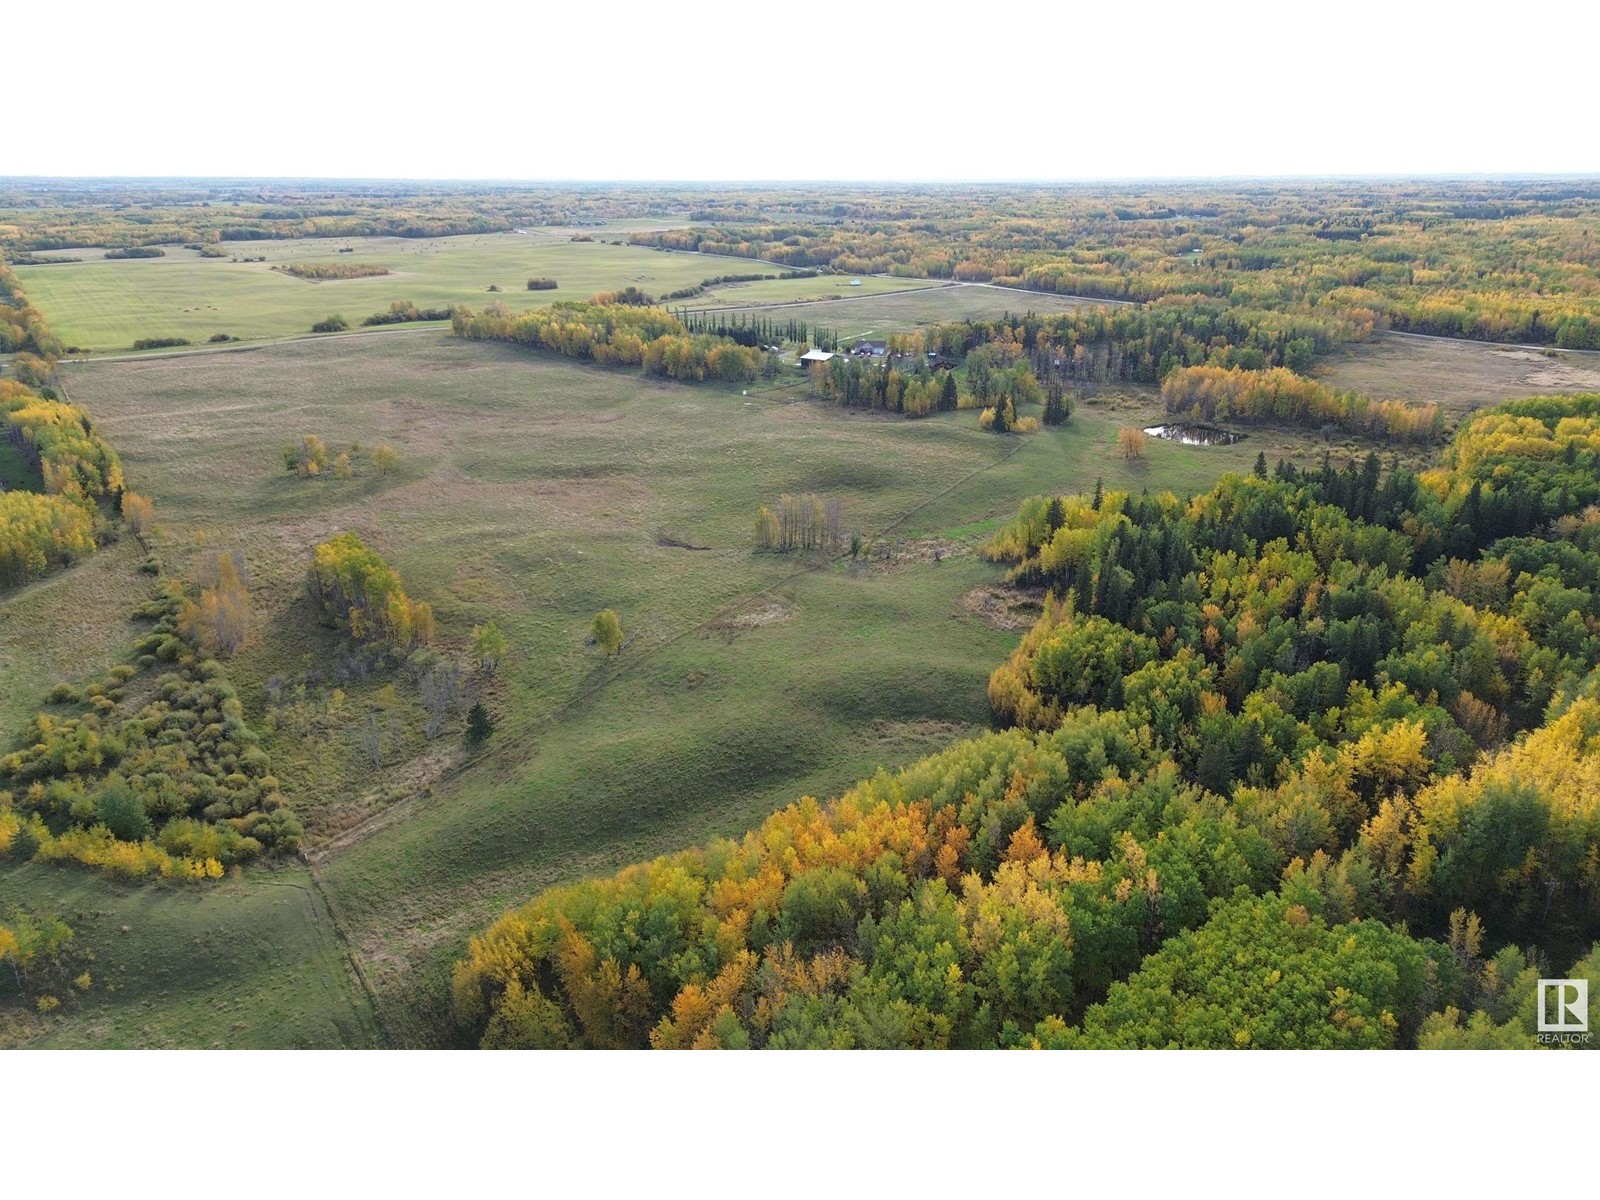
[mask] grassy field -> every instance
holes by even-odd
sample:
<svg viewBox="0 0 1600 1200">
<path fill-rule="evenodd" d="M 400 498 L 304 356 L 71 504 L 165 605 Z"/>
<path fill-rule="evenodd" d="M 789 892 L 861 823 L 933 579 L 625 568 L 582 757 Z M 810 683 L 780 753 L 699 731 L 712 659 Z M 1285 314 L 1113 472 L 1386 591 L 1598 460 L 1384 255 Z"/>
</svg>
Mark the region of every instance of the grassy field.
<svg viewBox="0 0 1600 1200">
<path fill-rule="evenodd" d="M 15 268 L 31 301 L 48 314 L 53 328 L 64 341 L 102 354 L 128 350 L 137 338 L 182 337 L 200 344 L 219 332 L 251 341 L 307 334 L 313 322 L 337 312 L 354 325 L 397 300 L 410 300 L 423 308 L 460 304 L 481 307 L 493 298 L 519 310 L 633 285 L 657 296 L 718 275 L 783 269 L 754 262 L 682 252 L 667 253 L 602 241 L 609 231 L 595 230 L 596 241 L 575 243 L 562 231 L 536 231 L 429 239 L 369 238 L 221 243 L 228 257 L 209 259 L 192 250 L 170 245 L 161 259 L 106 260 L 98 250 L 71 251 L 82 262 Z M 390 275 L 312 283 L 271 269 L 275 266 L 308 262 L 387 266 Z M 525 282 L 534 275 L 555 278 L 561 286 L 549 291 L 527 291 Z M 262 255 L 266 262 L 244 262 Z"/>
<path fill-rule="evenodd" d="M 876 276 L 850 276 L 829 274 L 809 278 L 766 280 L 718 285 L 691 299 L 679 303 L 690 308 L 742 307 L 746 305 L 797 304 L 819 301 L 847 301 L 890 293 L 939 288 L 944 286 L 935 281 Z M 753 263 L 749 272 L 776 270 Z M 741 273 L 734 267 L 728 273 Z"/>
<path fill-rule="evenodd" d="M 1040 293 L 1025 292 L 979 284 L 962 284 L 880 294 L 875 292 L 810 303 L 798 303 L 771 310 L 767 315 L 777 318 L 803 320 L 835 329 L 843 339 L 910 331 L 920 326 L 946 321 L 997 318 L 1007 314 L 1062 312 L 1100 302 Z M 688 307 L 719 307 L 752 302 L 742 294 L 717 290 L 695 298 Z M 764 289 L 790 288 L 803 281 L 784 281 L 740 286 Z M 881 279 L 863 281 L 906 286 L 917 281 Z"/>
<path fill-rule="evenodd" d="M 154 498 L 169 570 L 183 571 L 205 549 L 244 550 L 256 609 L 256 634 L 228 669 L 313 835 L 314 871 L 339 912 L 371 982 L 389 1035 L 400 1044 L 439 1044 L 451 964 L 470 933 L 539 887 L 730 832 L 807 793 L 826 795 L 946 744 L 988 721 L 985 685 L 1027 613 L 998 620 L 978 603 L 1000 581 L 974 550 L 1022 496 L 1106 486 L 1203 489 L 1226 469 L 1245 469 L 1274 440 L 1251 438 L 1233 448 L 1152 444 L 1148 463 L 1128 465 L 1115 452 L 1116 428 L 1156 416 L 1149 394 L 1109 393 L 1084 404 L 1068 427 L 1024 438 L 999 438 L 979 430 L 974 412 L 913 421 L 845 412 L 804 399 L 795 380 L 768 388 L 676 386 L 423 330 L 200 356 L 70 366 L 65 385 L 119 447 L 133 485 Z M 435 604 L 444 650 L 463 654 L 471 627 L 491 616 L 515 648 L 498 676 L 470 683 L 500 726 L 482 760 L 466 761 L 458 719 L 435 741 L 421 733 L 415 686 L 401 673 L 338 681 L 328 673 L 337 645 L 302 595 L 309 548 L 335 531 L 354 528 L 389 557 L 410 591 Z M 119 616 L 94 625 L 88 607 L 124 613 L 149 590 L 123 548 L 5 598 L 0 619 L 26 624 L 5 669 L 18 687 L 36 691 L 80 662 L 85 675 L 115 656 L 129 628 Z M 780 493 L 812 490 L 840 500 L 871 548 L 864 562 L 753 553 L 752 519 Z M 299 434 L 395 445 L 401 463 L 389 478 L 299 480 L 283 471 L 280 448 Z M 323 984 L 272 1028 L 361 1040 L 340 995 Z M 199 996 L 238 997 L 250 978 L 152 997 L 147 1024 L 156 1031 L 184 1031 Z M 81 634 L 54 630 L 45 613 L 50 587 L 105 579 L 103 600 L 88 605 Z M 90 1029 L 137 1030 L 136 1009 L 109 998 L 93 1022 L 71 1018 L 51 1027 L 53 1040 L 88 1040 Z M 74 906 L 71 889 L 92 886 L 70 871 L 0 876 L 0 885 Z M 613 663 L 585 643 L 593 611 L 616 607 L 631 640 Z M 189 893 L 133 892 L 153 928 L 183 928 Z M 358 742 L 367 713 L 384 722 L 390 740 L 375 768 Z M 214 1023 L 197 1024 L 189 1044 L 247 1043 Z M 251 874 L 235 902 L 242 927 L 255 920 Z M 332 939 L 325 913 L 303 910 L 317 938 Z M 6 700 L 13 728 L 30 703 Z M 221 971 L 213 946 L 196 972 Z"/>
<path fill-rule="evenodd" d="M 0 873 L 0 912 L 12 905 L 52 911 L 74 929 L 69 971 L 88 970 L 92 981 L 87 991 L 54 987 L 64 1006 L 50 1017 L 27 1016 L 4 1025 L 12 1039 L 37 1047 L 88 1048 L 359 1048 L 382 1044 L 374 1014 L 305 868 L 257 870 L 207 889 L 118 885 L 83 872 L 30 865 Z"/>
<path fill-rule="evenodd" d="M 1333 386 L 1361 391 L 1375 396 L 1440 403 L 1452 416 L 1533 394 L 1600 390 L 1600 353 L 1543 349 L 1390 334 L 1363 343 L 1345 345 L 1319 364 L 1317 374 Z"/>
</svg>

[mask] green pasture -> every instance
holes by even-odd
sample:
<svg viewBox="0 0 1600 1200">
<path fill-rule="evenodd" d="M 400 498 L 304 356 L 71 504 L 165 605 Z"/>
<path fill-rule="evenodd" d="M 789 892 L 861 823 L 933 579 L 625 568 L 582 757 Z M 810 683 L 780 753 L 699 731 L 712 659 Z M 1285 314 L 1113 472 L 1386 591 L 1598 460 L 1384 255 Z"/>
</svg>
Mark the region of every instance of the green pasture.
<svg viewBox="0 0 1600 1200">
<path fill-rule="evenodd" d="M 780 290 L 818 281 L 776 281 L 714 289 L 686 304 L 691 308 L 754 305 L 746 315 L 800 320 L 834 329 L 841 338 L 880 337 L 946 321 L 998 318 L 1007 315 L 1062 312 L 1098 303 L 1077 298 L 973 284 L 917 286 L 921 281 L 863 277 L 863 294 L 767 308 L 773 301 L 764 299 L 760 304 L 741 289 L 760 289 L 763 296 L 777 296 Z M 868 284 L 883 284 L 882 289 L 867 289 Z"/>
<path fill-rule="evenodd" d="M 4 1024 L 12 1039 L 34 1047 L 89 1048 L 360 1048 L 382 1044 L 375 1016 L 304 867 L 255 870 L 208 887 L 118 884 L 77 870 L 28 865 L 0 872 L 0 912 L 17 905 L 36 913 L 51 912 L 71 926 L 75 934 L 62 962 L 68 979 L 89 972 L 88 990 L 34 978 L 28 992 L 56 995 L 63 1006 L 44 1018 L 28 1014 Z"/>
<path fill-rule="evenodd" d="M 1193 491 L 1254 462 L 1258 439 L 1219 449 L 1152 442 L 1147 463 L 1124 463 L 1115 450 L 1118 427 L 1152 421 L 1158 402 L 1148 393 L 1109 392 L 1083 404 L 1069 426 L 1021 438 L 986 434 L 971 411 L 916 421 L 844 411 L 807 399 L 798 376 L 759 388 L 679 385 L 419 329 L 391 336 L 294 342 L 223 354 L 69 365 L 64 385 L 120 449 L 132 485 L 155 499 L 162 561 L 179 574 L 212 549 L 245 552 L 257 630 L 228 668 L 312 837 L 313 869 L 345 922 L 390 1036 L 400 1045 L 447 1043 L 448 969 L 472 932 L 537 889 L 746 828 L 802 794 L 830 796 L 878 768 L 900 765 L 987 724 L 986 678 L 1020 635 L 973 610 L 973 596 L 1002 578 L 975 550 L 1026 494 L 1106 485 Z M 303 596 L 310 547 L 341 529 L 357 529 L 438 612 L 443 653 L 464 657 L 473 625 L 494 618 L 514 649 L 496 677 L 469 673 L 468 695 L 488 703 L 499 726 L 481 758 L 467 759 L 459 714 L 437 739 L 425 737 L 414 684 L 400 671 L 339 682 L 328 671 L 339 644 Z M 107 575 L 100 609 L 122 612 L 151 586 L 122 547 L 0 600 L 0 621 L 27 634 L 5 643 L 7 679 L 34 693 L 58 676 L 98 672 L 132 633 L 125 618 L 77 615 L 83 634 L 52 628 L 39 601 Z M 837 499 L 869 549 L 861 561 L 755 553 L 751 526 L 758 505 L 802 490 Z M 216 947 L 198 947 L 194 990 L 155 998 L 150 1040 L 174 1036 L 198 1004 L 229 1005 L 260 978 L 252 962 L 232 977 Z M 301 480 L 283 471 L 282 446 L 308 432 L 339 448 L 388 442 L 401 456 L 394 474 Z M 303 1041 L 362 1040 L 337 992 L 322 983 L 273 1019 Z M 0 884 L 73 905 L 69 889 L 109 887 L 74 872 L 0 872 Z M 186 891 L 132 891 L 158 928 L 182 928 L 193 902 Z M 616 608 L 630 640 L 614 661 L 585 642 L 589 620 L 599 607 Z M 265 1026 L 232 1027 L 201 1021 L 185 1044 L 251 1044 Z M 229 918 L 246 934 L 288 912 L 238 898 Z M 100 1026 L 74 1008 L 50 1027 L 52 1040 L 86 1042 Z M 383 762 L 373 765 L 359 737 L 369 713 L 384 724 Z M 332 938 L 326 914 L 313 903 L 296 938 Z M 114 1037 L 141 1038 L 130 1011 L 112 1022 Z M 14 729 L 32 706 L 7 697 L 4 713 Z"/>
<path fill-rule="evenodd" d="M 671 307 L 704 308 L 740 307 L 750 305 L 781 305 L 832 302 L 848 303 L 862 298 L 918 290 L 940 289 L 944 286 L 936 281 L 878 276 L 854 276 L 826 274 L 807 278 L 764 280 L 716 285 L 689 300 L 672 303 Z M 747 272 L 777 273 L 783 269 L 752 263 Z M 726 274 L 746 273 L 732 263 Z"/>
<path fill-rule="evenodd" d="M 752 261 L 610 244 L 622 231 L 595 230 L 589 243 L 547 229 L 524 232 L 426 239 L 364 238 L 219 243 L 227 258 L 209 258 L 179 246 L 166 246 L 164 258 L 108 260 L 92 249 L 60 253 L 83 261 L 15 268 L 31 301 L 49 315 L 52 328 L 65 342 L 104 355 L 128 351 L 136 339 L 181 337 L 201 345 L 218 332 L 251 341 L 308 334 L 312 323 L 337 312 L 354 327 L 395 300 L 411 300 L 423 309 L 458 304 L 480 307 L 497 298 L 516 311 L 632 285 L 657 296 L 721 274 L 783 270 Z M 297 262 L 364 263 L 388 267 L 390 275 L 310 283 L 271 268 Z M 553 291 L 527 291 L 528 278 L 553 277 L 561 285 Z"/>
</svg>

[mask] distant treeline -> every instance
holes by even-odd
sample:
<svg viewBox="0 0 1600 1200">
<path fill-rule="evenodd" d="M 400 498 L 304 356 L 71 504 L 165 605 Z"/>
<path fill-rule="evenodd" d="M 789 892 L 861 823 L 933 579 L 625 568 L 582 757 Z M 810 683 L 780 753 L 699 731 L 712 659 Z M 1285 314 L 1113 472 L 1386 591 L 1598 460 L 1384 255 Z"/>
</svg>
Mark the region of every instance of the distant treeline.
<svg viewBox="0 0 1600 1200">
<path fill-rule="evenodd" d="M 1600 348 L 1600 307 L 1592 283 L 1600 251 L 1600 227 L 1593 184 L 1551 188 L 1510 183 L 1491 185 L 1492 200 L 1477 193 L 1481 185 L 1363 184 L 1323 188 L 1218 192 L 1201 185 L 1113 186 L 1066 191 L 1020 187 L 995 194 L 794 196 L 764 209 L 748 195 L 696 205 L 693 228 L 633 233 L 634 244 L 745 257 L 837 271 L 988 283 L 1040 292 L 1135 302 L 1200 295 L 1231 305 L 1347 315 L 1370 311 L 1398 330 L 1493 341 L 1521 341 L 1575 348 Z"/>
<path fill-rule="evenodd" d="M 587 303 L 593 306 L 616 306 L 653 307 L 657 303 L 650 295 L 633 285 L 629 285 L 619 290 L 596 293 L 588 298 Z"/>
<path fill-rule="evenodd" d="M 439 237 L 528 227 L 592 227 L 617 218 L 660 219 L 689 212 L 688 228 L 632 232 L 632 244 L 739 257 L 793 269 L 988 283 L 1041 292 L 1136 302 L 1199 296 L 1234 307 L 1353 318 L 1365 310 L 1396 329 L 1478 339 L 1600 349 L 1600 296 L 1592 286 L 1600 260 L 1600 188 L 1591 180 L 1362 181 L 1301 186 L 1228 188 L 1194 183 L 922 188 L 791 185 L 716 194 L 692 187 L 520 188 L 494 185 L 340 184 L 334 192 L 289 184 L 148 184 L 22 180 L 0 184 L 0 245 L 15 251 L 366 236 Z"/>
</svg>

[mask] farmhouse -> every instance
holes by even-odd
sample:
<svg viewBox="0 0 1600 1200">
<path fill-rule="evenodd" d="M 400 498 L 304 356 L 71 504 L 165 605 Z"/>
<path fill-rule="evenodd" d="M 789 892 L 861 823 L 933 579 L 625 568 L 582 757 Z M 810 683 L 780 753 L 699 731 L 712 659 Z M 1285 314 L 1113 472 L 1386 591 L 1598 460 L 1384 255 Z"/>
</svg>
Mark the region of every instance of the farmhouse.
<svg viewBox="0 0 1600 1200">
<path fill-rule="evenodd" d="M 852 353 L 857 356 L 876 357 L 886 357 L 888 352 L 887 342 L 880 340 L 863 340 L 857 342 L 852 348 Z"/>
</svg>

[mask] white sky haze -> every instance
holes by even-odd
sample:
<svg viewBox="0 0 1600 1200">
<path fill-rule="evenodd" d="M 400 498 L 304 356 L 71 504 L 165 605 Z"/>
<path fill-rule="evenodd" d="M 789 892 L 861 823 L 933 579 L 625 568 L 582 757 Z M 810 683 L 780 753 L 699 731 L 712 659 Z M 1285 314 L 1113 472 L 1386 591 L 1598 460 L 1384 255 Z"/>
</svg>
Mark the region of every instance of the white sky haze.
<svg viewBox="0 0 1600 1200">
<path fill-rule="evenodd" d="M 0 175 L 191 175 L 513 179 L 748 180 L 1068 179 L 1190 176 L 1600 172 L 1600 98 L 1592 88 L 1593 56 L 1600 39 L 1600 2 L 1505 5 L 1375 3 L 1053 4 L 820 3 L 768 5 L 500 4 L 77 4 L 21 5 L 4 19 L 7 91 L 30 106 L 0 148 Z"/>
</svg>

